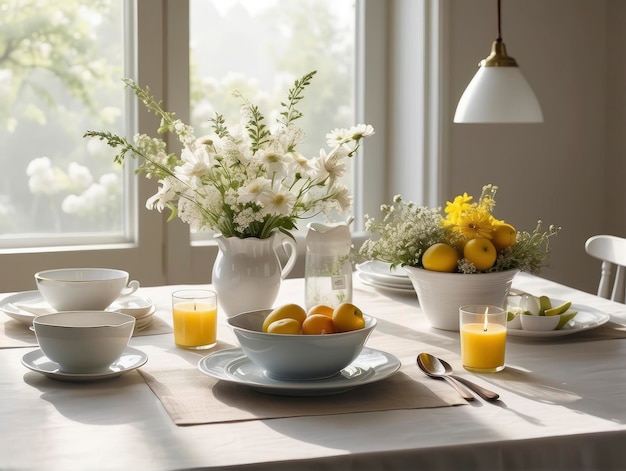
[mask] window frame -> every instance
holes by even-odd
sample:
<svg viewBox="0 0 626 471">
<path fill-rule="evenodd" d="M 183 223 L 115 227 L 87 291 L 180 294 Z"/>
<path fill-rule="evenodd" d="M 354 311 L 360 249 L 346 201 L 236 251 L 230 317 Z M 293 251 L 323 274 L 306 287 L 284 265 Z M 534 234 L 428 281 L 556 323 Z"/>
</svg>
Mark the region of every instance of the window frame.
<svg viewBox="0 0 626 471">
<path fill-rule="evenodd" d="M 356 188 L 354 209 L 356 221 L 353 227 L 356 245 L 366 236 L 362 230 L 363 214 L 377 215 L 381 202 L 389 201 L 396 192 L 421 204 L 437 205 L 440 200 L 446 168 L 442 159 L 445 128 L 441 126 L 443 99 L 440 85 L 445 74 L 440 64 L 444 6 L 435 0 L 357 0 L 357 95 L 355 100 L 357 122 L 372 124 L 377 133 L 365 143 L 356 162 L 356 177 L 363 183 Z M 134 180 L 133 199 L 137 222 L 131 243 L 28 248 L 1 250 L 0 285 L 8 292 L 34 288 L 33 273 L 48 268 L 90 266 L 113 267 L 126 270 L 145 286 L 187 283 L 210 283 L 212 266 L 218 250 L 216 244 L 209 241 L 191 243 L 188 226 L 177 219 L 167 223 L 167 215 L 145 209 L 145 201 L 157 191 L 157 182 L 134 176 L 129 168 L 124 177 Z M 165 107 L 185 121 L 189 115 L 189 51 L 187 39 L 189 35 L 189 5 L 187 0 L 125 0 L 127 11 L 135 14 L 136 22 L 127 23 L 125 30 L 135 38 L 135 49 L 128 57 L 127 68 L 141 85 L 148 81 L 155 96 L 163 97 Z M 139 133 L 151 134 L 158 125 L 157 118 L 136 105 L 134 96 L 129 92 L 130 113 Z M 291 274 L 297 276 L 303 273 L 303 256 L 298 267 Z M 417 125 L 420 121 L 429 124 L 424 131 Z M 415 43 L 420 53 L 410 51 Z"/>
</svg>

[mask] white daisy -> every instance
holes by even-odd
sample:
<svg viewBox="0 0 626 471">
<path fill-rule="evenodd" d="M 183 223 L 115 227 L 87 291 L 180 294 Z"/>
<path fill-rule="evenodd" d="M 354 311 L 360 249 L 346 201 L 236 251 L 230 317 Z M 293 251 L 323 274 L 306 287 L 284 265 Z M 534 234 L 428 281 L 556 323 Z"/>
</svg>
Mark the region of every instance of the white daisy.
<svg viewBox="0 0 626 471">
<path fill-rule="evenodd" d="M 370 125 L 362 124 L 358 124 L 353 126 L 347 131 L 349 136 L 353 140 L 358 140 L 365 137 L 368 137 L 374 134 L 374 128 Z"/>
<path fill-rule="evenodd" d="M 262 214 L 267 215 L 289 216 L 296 201 L 295 195 L 287 191 L 278 191 L 276 192 L 269 192 L 263 195 L 260 200 L 263 206 Z"/>
<path fill-rule="evenodd" d="M 257 202 L 261 200 L 262 196 L 271 191 L 271 181 L 264 177 L 259 177 L 246 183 L 238 189 L 237 203 L 244 204 L 251 202 Z"/>
</svg>

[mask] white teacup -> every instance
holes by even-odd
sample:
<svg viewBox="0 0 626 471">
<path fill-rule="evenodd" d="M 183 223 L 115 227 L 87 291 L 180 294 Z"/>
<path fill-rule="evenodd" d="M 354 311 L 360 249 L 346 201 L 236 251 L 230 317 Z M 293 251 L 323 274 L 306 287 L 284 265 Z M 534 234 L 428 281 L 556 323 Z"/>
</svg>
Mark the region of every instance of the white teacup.
<svg viewBox="0 0 626 471">
<path fill-rule="evenodd" d="M 135 280 L 130 281 L 128 272 L 116 269 L 100 268 L 68 268 L 64 269 L 55 269 L 38 272 L 34 275 L 37 287 L 44 299 L 50 306 L 59 311 L 98 310 L 103 310 L 116 300 L 119 296 L 133 294 L 139 287 L 139 282 Z"/>
<path fill-rule="evenodd" d="M 73 311 L 47 314 L 36 317 L 33 322 L 33 327 L 41 350 L 49 359 L 59 364 L 61 372 L 80 374 L 106 372 L 112 363 L 118 359 L 124 351 L 133 332 L 135 324 L 135 318 L 123 313 L 103 311 Z"/>
</svg>

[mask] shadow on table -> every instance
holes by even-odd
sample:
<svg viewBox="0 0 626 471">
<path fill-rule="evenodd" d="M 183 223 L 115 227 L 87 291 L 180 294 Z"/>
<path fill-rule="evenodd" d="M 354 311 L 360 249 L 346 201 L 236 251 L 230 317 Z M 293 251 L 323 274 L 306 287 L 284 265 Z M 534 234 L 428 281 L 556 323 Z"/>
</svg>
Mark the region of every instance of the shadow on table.
<svg viewBox="0 0 626 471">
<path fill-rule="evenodd" d="M 144 388 L 135 388 L 133 386 L 146 384 L 136 371 L 132 371 L 107 381 L 93 382 L 66 382 L 53 379 L 35 372 L 25 373 L 24 378 L 25 383 L 41 391 L 41 399 L 51 404 L 62 415 L 76 422 L 95 425 L 108 425 L 134 422 L 142 418 L 142 413 L 131 407 L 124 407 L 124 404 L 133 402 L 128 397 L 135 392 L 139 393 Z M 117 410 L 115 414 L 110 413 L 112 408 Z M 118 413 L 120 408 L 124 409 L 124 413 Z"/>
</svg>

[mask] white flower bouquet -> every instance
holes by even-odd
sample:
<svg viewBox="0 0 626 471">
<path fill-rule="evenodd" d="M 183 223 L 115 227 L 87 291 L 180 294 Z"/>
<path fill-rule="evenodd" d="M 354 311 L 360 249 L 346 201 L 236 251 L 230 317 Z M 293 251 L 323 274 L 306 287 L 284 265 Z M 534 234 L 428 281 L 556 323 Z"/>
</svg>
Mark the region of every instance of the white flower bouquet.
<svg viewBox="0 0 626 471">
<path fill-rule="evenodd" d="M 151 94 L 149 87 L 141 88 L 130 79 L 123 80 L 149 110 L 161 118 L 160 134 L 174 132 L 184 147 L 179 155 L 168 153 L 165 141 L 142 134 L 135 135 L 133 143 L 109 132 L 87 131 L 84 136 L 99 138 L 120 151 L 114 159 L 122 165 L 127 154 L 142 159 L 137 172 L 159 180 L 159 191 L 146 202 L 147 208 L 161 211 L 167 207 L 172 211 L 169 220 L 177 216 L 195 230 L 209 230 L 229 237 L 265 239 L 278 231 L 291 236 L 298 220 L 332 212 L 346 213 L 352 202 L 348 189 L 340 180 L 346 169 L 346 159 L 355 155 L 362 139 L 375 133 L 371 125 L 360 124 L 347 129 L 335 129 L 327 134 L 328 152 L 322 149 L 317 157 L 307 158 L 298 152 L 297 147 L 304 137 L 304 131 L 294 123 L 303 115 L 296 108 L 315 73 L 315 70 L 295 81 L 273 127 L 268 127 L 258 107 L 236 93 L 242 100 L 242 122 L 228 128 L 222 115 L 218 114 L 211 120 L 214 134 L 196 138 L 192 128 L 175 118 L 175 114 L 164 110 Z"/>
</svg>

